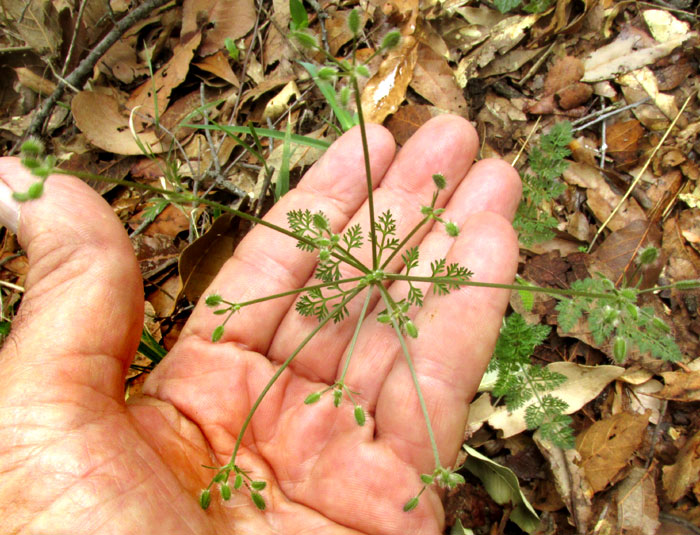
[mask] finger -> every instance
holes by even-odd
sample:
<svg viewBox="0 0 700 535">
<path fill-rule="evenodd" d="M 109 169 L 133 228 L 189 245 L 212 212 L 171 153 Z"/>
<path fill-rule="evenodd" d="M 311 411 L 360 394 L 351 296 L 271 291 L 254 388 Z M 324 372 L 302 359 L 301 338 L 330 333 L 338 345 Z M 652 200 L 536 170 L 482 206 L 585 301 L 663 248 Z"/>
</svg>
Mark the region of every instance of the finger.
<svg viewBox="0 0 700 535">
<path fill-rule="evenodd" d="M 438 199 L 437 206 L 443 206 L 465 176 L 473 161 L 478 145 L 477 135 L 470 123 L 462 118 L 443 114 L 423 125 L 401 150 L 374 193 L 375 218 L 389 209 L 396 220 L 396 237 L 401 238 L 409 233 L 424 216 L 420 210 L 422 205 L 429 205 L 436 188 L 432 175 L 442 173 L 446 178 L 447 186 Z M 348 317 L 338 324 L 329 324 L 317 335 L 295 359 L 292 369 L 310 379 L 331 382 L 335 379 L 339 364 L 350 340 L 363 303 L 362 294 L 348 308 Z M 270 357 L 279 363 L 288 357 L 290 349 L 296 347 L 306 335 L 318 323 L 315 317 L 302 317 L 294 310 L 290 310 L 282 324 L 271 348 Z M 365 236 L 365 247 L 355 255 L 368 267 L 372 267 L 372 255 L 368 233 L 369 225 L 369 206 L 367 202 L 347 225 L 359 224 L 363 228 Z M 422 228 L 413 238 L 407 247 L 418 242 L 429 228 Z M 396 270 L 401 263 L 399 254 L 386 270 Z"/>
<path fill-rule="evenodd" d="M 461 228 L 469 216 L 482 212 L 493 212 L 509 220 L 513 218 L 520 198 L 521 187 L 518 173 L 504 161 L 490 159 L 476 162 L 451 198 L 443 214 L 445 220 L 454 222 Z M 392 328 L 376 322 L 377 313 L 386 308 L 383 302 L 379 302 L 375 310 L 366 321 L 351 360 L 345 382 L 351 390 L 358 392 L 367 410 L 374 411 L 379 394 L 396 358 L 400 358 L 400 349 Z M 431 276 L 430 263 L 445 257 L 454 243 L 455 239 L 447 235 L 442 225 L 436 224 L 422 242 L 419 248 L 420 255 L 418 270 L 412 270 L 412 275 Z M 389 290 L 393 298 L 398 301 L 406 297 L 409 288 L 407 283 L 395 282 Z M 431 292 L 430 284 L 415 284 L 426 296 Z M 464 229 L 460 235 L 464 240 Z M 415 309 L 409 313 L 415 315 Z"/>
<path fill-rule="evenodd" d="M 258 224 L 244 239 L 213 281 L 204 296 L 215 293 L 232 302 L 243 302 L 302 287 L 311 275 L 316 263 L 316 255 L 298 249 L 297 240 Z M 292 210 L 325 211 L 336 230 L 342 228 L 366 198 L 367 190 L 359 128 L 353 129 L 339 138 L 307 173 L 299 185 L 275 204 L 264 219 L 283 228 L 288 228 L 287 213 Z M 295 295 L 244 307 L 228 323 L 220 343 L 234 342 L 259 353 L 266 353 L 281 319 L 293 303 Z M 223 320 L 200 302 L 195 309 L 172 352 L 150 378 L 146 389 L 152 393 L 166 378 L 175 379 L 191 367 L 205 373 L 209 368 L 191 348 L 200 346 L 200 340 L 210 340 L 213 330 Z M 369 125 L 367 130 L 368 142 L 372 151 L 371 164 L 372 175 L 377 181 L 383 176 L 395 154 L 395 144 L 389 132 L 377 125 Z M 223 364 L 218 360 L 211 363 L 211 369 L 217 369 Z"/>
<path fill-rule="evenodd" d="M 18 238 L 28 257 L 29 267 L 21 306 L 12 324 L 12 332 L 3 349 L 0 361 L 0 391 L 11 398 L 15 395 L 38 402 L 60 399 L 64 402 L 76 398 L 82 407 L 102 395 L 123 403 L 123 377 L 137 348 L 143 321 L 143 292 L 140 273 L 131 244 L 120 222 L 108 204 L 86 184 L 74 177 L 53 174 L 47 179 L 41 199 L 21 204 L 19 219 L 4 202 L 3 222 L 18 224 Z M 13 191 L 24 192 L 36 180 L 16 158 L 1 158 L 0 163 L 0 190 L 6 202 Z"/>
<path fill-rule="evenodd" d="M 418 338 L 409 340 L 408 346 L 420 386 L 424 396 L 443 466 L 449 466 L 453 463 L 462 440 L 469 400 L 473 397 L 492 353 L 510 293 L 506 290 L 482 287 L 466 286 L 445 296 L 429 294 L 414 320 L 419 332 Z M 422 470 L 429 471 L 434 461 L 425 425 L 421 423 L 421 411 L 409 367 L 403 355 L 398 355 L 378 397 L 375 415 L 379 439 L 386 442 L 401 458 Z M 447 263 L 457 262 L 474 272 L 471 280 L 490 283 L 511 284 L 517 268 L 518 250 L 517 238 L 508 220 L 494 213 L 481 213 L 470 216 L 447 256 Z"/>
</svg>

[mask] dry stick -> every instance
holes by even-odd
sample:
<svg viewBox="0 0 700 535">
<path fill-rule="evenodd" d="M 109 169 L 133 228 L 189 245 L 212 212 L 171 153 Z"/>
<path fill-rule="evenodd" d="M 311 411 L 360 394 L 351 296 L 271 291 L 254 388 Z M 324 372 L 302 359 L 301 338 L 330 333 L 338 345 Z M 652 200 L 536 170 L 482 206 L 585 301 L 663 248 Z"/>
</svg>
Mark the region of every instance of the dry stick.
<svg viewBox="0 0 700 535">
<path fill-rule="evenodd" d="M 60 81 L 53 93 L 44 101 L 41 108 L 34 117 L 28 129 L 28 135 L 40 135 L 43 129 L 44 124 L 54 107 L 63 94 L 67 84 L 81 88 L 92 72 L 95 65 L 113 44 L 134 24 L 148 15 L 155 9 L 167 3 L 172 0 L 147 0 L 117 22 L 113 29 L 95 47 L 85 59 L 65 78 L 65 82 Z"/>
<path fill-rule="evenodd" d="M 592 241 L 586 252 L 590 252 L 597 239 L 613 218 L 627 199 L 649 166 L 655 155 L 663 144 L 678 120 L 691 100 L 695 93 L 691 93 L 686 100 L 676 116 L 671 123 L 642 168 L 638 173 L 634 180 L 617 205 L 596 233 Z"/>
</svg>

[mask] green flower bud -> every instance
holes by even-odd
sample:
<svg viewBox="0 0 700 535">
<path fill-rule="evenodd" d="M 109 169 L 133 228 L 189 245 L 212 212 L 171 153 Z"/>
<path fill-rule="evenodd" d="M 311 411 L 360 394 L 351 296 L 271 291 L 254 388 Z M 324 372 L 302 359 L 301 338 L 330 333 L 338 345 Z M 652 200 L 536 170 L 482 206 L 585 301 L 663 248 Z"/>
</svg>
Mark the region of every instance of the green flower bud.
<svg viewBox="0 0 700 535">
<path fill-rule="evenodd" d="M 445 189 L 446 185 L 446 180 L 443 174 L 439 173 L 437 173 L 432 175 L 433 180 L 436 186 L 439 190 L 441 190 Z"/>
<path fill-rule="evenodd" d="M 653 246 L 648 246 L 639 253 L 637 259 L 640 265 L 648 265 L 654 262 L 658 258 L 659 252 L 657 248 Z"/>
<path fill-rule="evenodd" d="M 350 13 L 347 22 L 348 26 L 354 37 L 359 33 L 360 25 L 360 15 L 358 9 L 353 9 Z"/>
<path fill-rule="evenodd" d="M 295 31 L 291 33 L 291 36 L 297 40 L 301 46 L 308 48 L 318 48 L 318 43 L 316 37 L 307 32 L 301 31 Z"/>
<path fill-rule="evenodd" d="M 657 317 L 654 317 L 652 321 L 653 326 L 662 331 L 665 333 L 670 333 L 671 331 L 670 327 L 662 320 Z"/>
<path fill-rule="evenodd" d="M 619 336 L 615 338 L 613 346 L 613 355 L 616 361 L 619 362 L 623 362 L 627 355 L 627 343 L 624 337 Z"/>
<path fill-rule="evenodd" d="M 321 397 L 321 393 L 319 392 L 314 392 L 306 397 L 304 401 L 305 404 L 309 405 L 315 403 L 319 401 Z"/>
<path fill-rule="evenodd" d="M 355 420 L 359 426 L 364 426 L 366 420 L 365 417 L 365 413 L 362 407 L 358 405 L 356 405 L 354 411 Z"/>
<path fill-rule="evenodd" d="M 447 477 L 447 485 L 449 488 L 453 488 L 457 486 L 465 483 L 464 477 L 460 474 L 456 472 L 451 472 Z"/>
<path fill-rule="evenodd" d="M 381 49 L 391 49 L 397 46 L 401 38 L 400 31 L 394 30 L 387 33 L 384 38 L 381 44 Z"/>
<path fill-rule="evenodd" d="M 220 472 L 213 478 L 213 481 L 218 483 L 226 480 L 228 476 L 228 474 L 224 471 Z"/>
<path fill-rule="evenodd" d="M 404 323 L 404 328 L 407 334 L 412 338 L 417 338 L 418 334 L 418 330 L 414 323 L 410 320 L 406 320 Z"/>
<path fill-rule="evenodd" d="M 377 317 L 377 321 L 384 324 L 388 324 L 391 323 L 391 319 L 390 315 L 386 312 L 382 312 L 384 313 L 380 313 Z"/>
<path fill-rule="evenodd" d="M 35 182 L 30 185 L 28 189 L 27 194 L 30 199 L 36 199 L 40 198 L 43 193 L 44 186 L 42 182 Z"/>
<path fill-rule="evenodd" d="M 200 495 L 199 504 L 200 502 L 200 507 L 205 510 L 208 508 L 211 502 L 211 494 L 209 489 L 204 489 Z"/>
<path fill-rule="evenodd" d="M 431 485 L 433 483 L 434 479 L 432 475 L 428 474 L 421 474 L 421 476 L 420 477 L 424 484 L 429 485 Z"/>
<path fill-rule="evenodd" d="M 39 167 L 40 167 L 41 163 L 34 157 L 24 157 L 26 158 L 22 158 L 21 163 L 27 168 L 31 170 L 33 170 Z"/>
<path fill-rule="evenodd" d="M 323 262 L 327 261 L 330 257 L 331 256 L 330 251 L 326 248 L 324 248 L 319 251 L 319 259 Z"/>
<path fill-rule="evenodd" d="M 251 497 L 255 505 L 259 510 L 264 511 L 266 507 L 265 501 L 261 495 L 257 492 L 252 491 L 251 493 Z"/>
<path fill-rule="evenodd" d="M 417 497 L 415 497 L 410 500 L 404 505 L 403 510 L 404 512 L 408 512 L 416 508 L 420 499 Z"/>
<path fill-rule="evenodd" d="M 32 156 L 36 157 L 43 153 L 44 147 L 41 141 L 35 138 L 29 138 L 21 145 L 20 149 L 22 153 L 28 156 Z"/>
<path fill-rule="evenodd" d="M 223 309 L 218 309 L 214 311 L 213 312 L 214 315 L 224 315 L 228 313 L 230 309 L 226 308 L 221 308 Z"/>
<path fill-rule="evenodd" d="M 223 300 L 222 296 L 215 294 L 213 294 L 206 297 L 205 302 L 206 306 L 211 307 L 215 307 L 221 304 Z"/>
<path fill-rule="evenodd" d="M 687 280 L 679 281 L 675 283 L 675 287 L 679 290 L 689 290 L 694 289 L 700 287 L 700 280 L 694 279 L 696 280 L 691 279 Z"/>
<path fill-rule="evenodd" d="M 260 491 L 264 490 L 266 486 L 266 482 L 264 481 L 258 480 L 260 481 L 253 481 L 251 482 L 251 486 L 254 490 Z"/>
<path fill-rule="evenodd" d="M 230 487 L 227 483 L 223 483 L 220 487 L 220 492 L 223 499 L 223 500 L 227 501 L 231 498 L 232 494 L 231 488 Z"/>
<path fill-rule="evenodd" d="M 329 66 L 324 66 L 318 70 L 318 77 L 323 80 L 327 80 L 331 79 L 337 75 L 337 70 Z"/>
<path fill-rule="evenodd" d="M 243 478 L 241 474 L 239 473 L 235 475 L 234 482 L 234 489 L 239 490 L 243 483 Z"/>
<path fill-rule="evenodd" d="M 333 402 L 335 407 L 339 407 L 340 404 L 342 400 L 342 390 L 340 389 L 335 389 L 333 392 Z"/>
<path fill-rule="evenodd" d="M 445 225 L 445 229 L 448 235 L 452 237 L 455 237 L 459 235 L 459 228 L 456 223 L 452 222 L 446 222 Z"/>
<path fill-rule="evenodd" d="M 341 104 L 345 107 L 347 107 L 349 103 L 351 94 L 351 89 L 347 86 L 343 86 L 339 92 L 339 96 Z"/>
<path fill-rule="evenodd" d="M 356 66 L 356 70 L 357 74 L 364 77 L 368 77 L 370 76 L 370 72 L 366 65 L 362 64 Z"/>
<path fill-rule="evenodd" d="M 626 307 L 627 314 L 629 315 L 631 319 L 636 320 L 634 321 L 638 320 L 639 313 L 639 309 L 636 305 L 628 304 Z"/>
<path fill-rule="evenodd" d="M 214 342 L 218 342 L 222 337 L 224 333 L 224 326 L 222 325 L 218 325 L 214 330 L 211 338 L 213 343 Z"/>
<path fill-rule="evenodd" d="M 321 213 L 319 212 L 314 214 L 313 213 L 312 222 L 315 227 L 320 230 L 328 230 L 329 226 L 328 219 Z"/>
</svg>

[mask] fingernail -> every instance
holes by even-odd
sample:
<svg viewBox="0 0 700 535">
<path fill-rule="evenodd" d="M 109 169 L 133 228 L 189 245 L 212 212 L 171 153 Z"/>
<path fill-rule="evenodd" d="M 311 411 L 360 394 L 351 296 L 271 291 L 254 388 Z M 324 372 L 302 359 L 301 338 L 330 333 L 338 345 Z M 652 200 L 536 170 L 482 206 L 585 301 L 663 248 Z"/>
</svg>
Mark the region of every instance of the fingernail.
<svg viewBox="0 0 700 535">
<path fill-rule="evenodd" d="M 20 203 L 13 198 L 13 191 L 4 181 L 0 180 L 0 225 L 3 225 L 15 234 L 17 234 L 20 214 Z"/>
</svg>

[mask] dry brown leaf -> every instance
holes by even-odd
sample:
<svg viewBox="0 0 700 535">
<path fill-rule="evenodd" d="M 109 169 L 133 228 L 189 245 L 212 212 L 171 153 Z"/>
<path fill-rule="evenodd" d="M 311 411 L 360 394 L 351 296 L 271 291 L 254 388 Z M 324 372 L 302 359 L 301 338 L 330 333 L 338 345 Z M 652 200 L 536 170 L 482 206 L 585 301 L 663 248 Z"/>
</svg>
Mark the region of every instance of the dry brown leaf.
<svg viewBox="0 0 700 535">
<path fill-rule="evenodd" d="M 425 45 L 419 45 L 417 61 L 414 68 L 413 77 L 410 83 L 410 87 L 427 100 L 439 108 L 464 117 L 468 117 L 467 103 L 461 90 L 456 83 L 452 69 L 444 58 Z"/>
<path fill-rule="evenodd" d="M 679 501 L 700 478 L 700 430 L 694 436 L 689 439 L 678 454 L 676 462 L 672 465 L 664 467 L 662 480 L 664 489 L 668 500 L 673 503 Z"/>
<path fill-rule="evenodd" d="M 386 117 L 396 111 L 405 98 L 406 90 L 412 78 L 418 55 L 418 42 L 411 36 L 403 36 L 399 46 L 392 50 L 381 64 L 378 71 L 367 83 L 362 93 L 361 100 L 365 121 L 373 123 L 382 123 Z"/>
<path fill-rule="evenodd" d="M 479 76 L 483 78 L 505 74 L 517 71 L 524 65 L 543 52 L 545 48 L 528 49 L 518 48 L 512 50 L 504 55 L 497 58 L 484 68 L 479 71 Z"/>
<path fill-rule="evenodd" d="M 223 48 L 226 38 L 235 40 L 244 36 L 253 28 L 256 18 L 256 12 L 253 0 L 185 0 L 183 7 L 182 35 L 187 37 L 190 33 L 197 32 L 204 24 L 207 29 L 203 38 L 199 52 L 203 56 L 210 55 Z"/>
<path fill-rule="evenodd" d="M 3 21 L 9 29 L 18 34 L 26 44 L 39 54 L 48 54 L 52 56 L 58 54 L 62 41 L 62 33 L 57 12 L 50 0 L 27 0 L 25 1 L 4 1 L 2 5 Z"/>
<path fill-rule="evenodd" d="M 201 33 L 193 33 L 187 42 L 179 44 L 174 49 L 172 58 L 154 73 L 153 79 L 148 79 L 134 91 L 127 103 L 127 108 L 132 109 L 140 105 L 139 112 L 155 117 L 155 111 L 157 105 L 159 114 L 163 114 L 168 106 L 171 93 L 175 88 L 183 82 L 189 70 L 191 60 L 201 40 Z M 157 98 L 154 97 L 154 88 L 156 92 Z"/>
<path fill-rule="evenodd" d="M 569 111 L 583 105 L 589 100 L 593 93 L 593 88 L 587 84 L 578 82 L 569 85 L 559 90 L 554 96 L 555 101 L 562 110 Z"/>
<path fill-rule="evenodd" d="M 396 113 L 390 116 L 386 122 L 386 126 L 392 134 L 398 145 L 404 145 L 409 138 L 426 122 L 442 112 L 431 106 L 423 105 L 408 105 L 400 107 Z"/>
<path fill-rule="evenodd" d="M 149 74 L 147 66 L 140 63 L 134 47 L 130 42 L 136 43 L 136 37 L 128 40 L 123 38 L 114 43 L 108 50 L 96 66 L 100 71 L 111 75 L 118 80 L 126 84 L 131 84 L 137 77 Z"/>
<path fill-rule="evenodd" d="M 665 129 L 669 122 L 675 118 L 678 113 L 678 109 L 674 97 L 660 92 L 658 88 L 658 83 L 655 75 L 647 66 L 619 77 L 618 82 L 622 87 L 625 98 L 629 103 L 636 102 L 650 96 L 651 102 L 637 106 L 632 110 L 635 116 L 648 128 L 654 130 Z M 682 121 L 680 126 L 686 126 Z"/>
<path fill-rule="evenodd" d="M 171 262 L 179 256 L 180 251 L 170 236 L 157 235 L 151 236 L 140 234 L 131 239 L 133 244 L 143 277 L 148 278 L 152 272 L 162 269 L 163 265 Z"/>
<path fill-rule="evenodd" d="M 533 438 L 541 453 L 549 463 L 553 475 L 556 489 L 571 514 L 578 533 L 588 533 L 588 527 L 593 517 L 592 502 L 593 492 L 579 464 L 581 455 L 574 449 L 564 450 L 552 445 L 550 441 L 542 441 L 537 432 Z"/>
<path fill-rule="evenodd" d="M 656 535 L 660 524 L 658 519 L 659 515 L 659 509 L 654 478 L 652 473 L 640 467 L 634 467 L 622 483 L 615 489 L 614 498 L 617 505 L 617 528 L 627 535 Z"/>
<path fill-rule="evenodd" d="M 20 84 L 38 94 L 45 96 L 49 95 L 56 89 L 56 84 L 53 82 L 44 78 L 25 67 L 18 67 L 14 68 L 17 78 Z"/>
<path fill-rule="evenodd" d="M 200 62 L 193 64 L 201 69 L 211 73 L 220 78 L 227 81 L 234 86 L 237 87 L 241 84 L 233 71 L 226 55 L 221 51 L 219 51 L 214 54 L 206 57 Z"/>
<path fill-rule="evenodd" d="M 665 385 L 662 390 L 654 394 L 660 398 L 683 402 L 700 401 L 700 370 L 690 371 L 690 372 L 679 370 L 680 371 L 666 372 L 661 374 L 664 380 Z"/>
<path fill-rule="evenodd" d="M 232 255 L 235 248 L 248 230 L 249 225 L 232 214 L 226 213 L 217 218 L 207 232 L 201 236 L 183 250 L 178 262 L 178 268 L 181 284 L 181 290 L 177 300 L 184 295 L 191 303 L 196 303 L 213 280 L 223 265 Z"/>
<path fill-rule="evenodd" d="M 637 270 L 638 265 L 635 261 L 636 255 L 644 248 L 651 245 L 661 248 L 661 230 L 655 225 L 651 226 L 643 220 L 635 220 L 625 227 L 611 233 L 599 247 L 596 251 L 587 257 L 586 265 L 591 273 L 601 273 L 613 281 L 626 281 L 626 285 L 633 286 L 638 283 L 640 276 L 642 276 L 641 288 L 649 288 L 655 284 L 665 264 L 665 257 L 662 253 L 653 264 L 646 266 L 642 273 Z"/>
<path fill-rule="evenodd" d="M 651 34 L 655 40 L 661 43 L 667 42 L 676 39 L 689 37 L 690 29 L 689 23 L 681 21 L 674 17 L 669 11 L 657 9 L 646 9 L 642 14 Z"/>
<path fill-rule="evenodd" d="M 655 61 L 668 55 L 684 42 L 687 38 L 676 38 L 660 44 L 648 44 L 638 31 L 621 31 L 619 37 L 609 44 L 597 49 L 584 60 L 585 72 L 582 82 L 594 82 L 611 79 L 654 63 Z"/>
<path fill-rule="evenodd" d="M 644 432 L 648 424 L 649 414 L 642 415 L 624 412 L 596 422 L 576 438 L 576 448 L 582 456 L 581 465 L 594 492 L 599 492 L 606 488 L 628 464 L 633 454 L 641 444 L 644 437 Z"/>
<path fill-rule="evenodd" d="M 190 225 L 189 219 L 181 209 L 170 203 L 143 232 L 143 234 L 152 236 L 160 234 L 174 239 L 176 235 L 189 229 Z M 132 217 L 129 222 L 132 229 L 135 229 L 143 222 L 145 209 Z"/>
<path fill-rule="evenodd" d="M 571 84 L 580 81 L 584 74 L 584 66 L 580 59 L 572 56 L 564 56 L 554 63 L 548 72 L 545 80 L 544 91 L 544 95 L 552 95 Z"/>
<path fill-rule="evenodd" d="M 690 243 L 697 246 L 700 242 L 700 208 L 691 208 L 681 212 L 678 222 L 682 236 Z"/>
<path fill-rule="evenodd" d="M 181 286 L 180 277 L 176 274 L 171 276 L 163 282 L 159 283 L 157 289 L 146 297 L 146 301 L 152 305 L 155 315 L 160 318 L 169 318 L 173 313 L 177 303 L 176 298 L 179 294 Z"/>
<path fill-rule="evenodd" d="M 596 167 L 578 162 L 571 162 L 562 175 L 567 183 L 576 185 L 587 189 L 587 203 L 598 220 L 602 222 L 606 220 L 623 195 L 615 193 L 605 180 L 602 174 Z M 639 219 L 646 220 L 646 215 L 635 199 L 628 198 L 608 225 L 611 230 L 618 230 Z"/>
<path fill-rule="evenodd" d="M 120 112 L 118 102 L 110 96 L 105 94 L 87 91 L 83 91 L 72 97 L 71 108 L 76 124 L 92 144 L 106 151 L 117 154 L 128 155 L 142 154 L 129 129 L 129 115 Z M 164 148 L 154 132 L 139 132 L 139 139 L 155 153 L 164 152 Z"/>
</svg>

